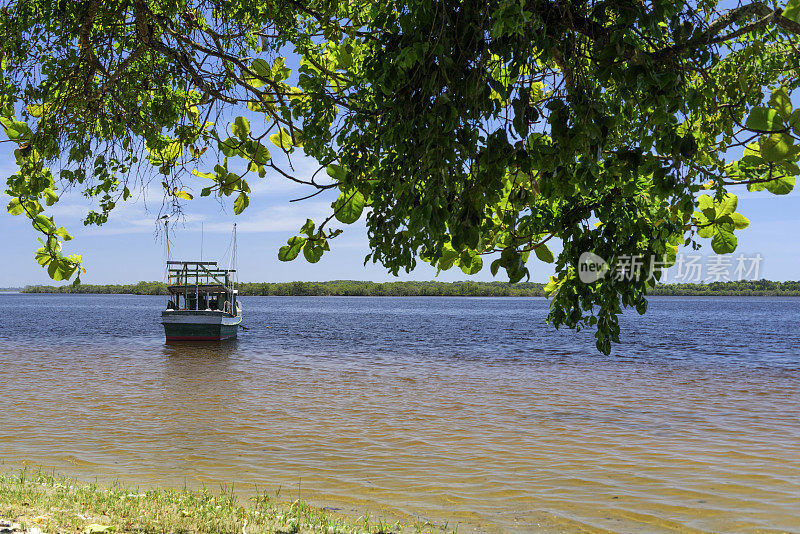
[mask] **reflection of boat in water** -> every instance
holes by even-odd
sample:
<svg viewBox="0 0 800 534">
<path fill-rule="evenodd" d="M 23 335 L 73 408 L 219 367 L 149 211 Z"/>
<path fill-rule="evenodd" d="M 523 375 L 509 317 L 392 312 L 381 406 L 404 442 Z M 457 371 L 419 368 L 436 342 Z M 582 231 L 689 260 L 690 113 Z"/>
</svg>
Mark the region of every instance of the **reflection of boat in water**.
<svg viewBox="0 0 800 534">
<path fill-rule="evenodd" d="M 166 310 L 162 311 L 162 320 L 167 341 L 216 340 L 235 338 L 242 319 L 241 306 L 237 299 L 238 291 L 234 288 L 233 275 L 236 270 L 220 269 L 215 262 L 167 261 L 168 288 L 170 299 Z"/>
<path fill-rule="evenodd" d="M 212 366 L 220 362 L 224 362 L 238 350 L 238 337 L 214 342 L 195 342 L 169 341 L 163 344 L 161 353 L 175 366 L 174 372 L 184 371 L 188 369 L 187 365 L 201 364 L 205 363 Z"/>
</svg>

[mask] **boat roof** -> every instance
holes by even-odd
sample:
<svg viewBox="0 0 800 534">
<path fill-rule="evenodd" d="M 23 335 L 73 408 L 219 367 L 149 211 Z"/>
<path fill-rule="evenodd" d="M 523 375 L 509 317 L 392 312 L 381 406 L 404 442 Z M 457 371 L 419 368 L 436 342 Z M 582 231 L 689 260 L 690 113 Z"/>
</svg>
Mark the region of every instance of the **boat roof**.
<svg viewBox="0 0 800 534">
<path fill-rule="evenodd" d="M 236 272 L 236 269 L 224 269 L 217 267 L 217 261 L 181 261 L 172 260 L 167 262 L 170 271 L 182 271 L 189 267 L 195 267 L 195 270 L 211 271 L 216 272 Z M 181 266 L 181 268 L 175 268 L 170 266 Z M 208 266 L 216 267 L 213 269 L 209 269 Z"/>
<path fill-rule="evenodd" d="M 170 294 L 186 294 L 199 292 L 217 294 L 230 294 L 235 293 L 233 285 L 233 277 L 234 269 L 219 269 L 215 261 L 172 261 L 167 261 L 168 273 L 168 290 Z"/>
</svg>

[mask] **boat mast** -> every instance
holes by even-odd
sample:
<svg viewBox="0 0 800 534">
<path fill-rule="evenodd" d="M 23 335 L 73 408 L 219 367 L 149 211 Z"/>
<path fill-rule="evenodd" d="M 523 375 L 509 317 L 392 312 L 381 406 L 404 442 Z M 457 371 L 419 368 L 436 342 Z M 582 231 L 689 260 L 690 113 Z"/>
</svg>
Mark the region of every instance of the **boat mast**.
<svg viewBox="0 0 800 534">
<path fill-rule="evenodd" d="M 166 262 L 166 283 L 168 287 L 171 283 L 170 276 L 170 265 L 171 255 L 169 239 L 168 220 L 166 218 L 164 222 L 165 226 L 166 248 L 167 261 Z M 175 308 L 179 307 L 178 306 L 179 297 L 176 296 Z M 170 303 L 172 298 L 171 294 L 169 295 Z"/>
<path fill-rule="evenodd" d="M 236 257 L 237 249 L 237 225 L 238 224 L 234 223 L 233 228 L 233 239 L 232 260 L 234 272 L 234 276 L 232 278 L 232 286 L 235 290 L 235 281 L 238 276 L 237 265 L 236 261 L 237 261 Z"/>
<path fill-rule="evenodd" d="M 169 236 L 168 227 L 168 221 L 165 221 L 166 244 L 167 250 L 167 259 L 168 263 L 171 259 L 170 248 Z"/>
</svg>

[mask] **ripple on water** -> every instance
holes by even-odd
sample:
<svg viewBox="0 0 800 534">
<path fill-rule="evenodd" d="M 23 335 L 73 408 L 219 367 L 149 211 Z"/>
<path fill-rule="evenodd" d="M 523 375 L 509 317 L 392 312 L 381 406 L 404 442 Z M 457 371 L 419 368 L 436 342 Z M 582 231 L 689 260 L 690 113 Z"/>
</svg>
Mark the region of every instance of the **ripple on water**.
<svg viewBox="0 0 800 534">
<path fill-rule="evenodd" d="M 548 303 L 537 299 L 334 299 L 246 298 L 244 305 L 250 327 L 237 342 L 212 345 L 164 345 L 157 321 L 159 297 L 0 296 L 2 395 L 0 399 L 0 459 L 9 466 L 37 463 L 85 478 L 118 479 L 141 485 L 213 485 L 235 481 L 239 490 L 284 488 L 285 492 L 359 513 L 366 507 L 376 512 L 461 524 L 458 531 L 606 531 L 629 532 L 797 530 L 800 523 L 800 337 L 795 328 L 799 300 L 771 299 L 654 299 L 645 318 L 623 321 L 627 342 L 608 358 L 595 353 L 591 333 L 557 332 L 542 324 Z M 709 323 L 686 320 L 700 315 L 730 326 L 723 345 Z M 755 313 L 770 321 L 746 321 Z"/>
</svg>

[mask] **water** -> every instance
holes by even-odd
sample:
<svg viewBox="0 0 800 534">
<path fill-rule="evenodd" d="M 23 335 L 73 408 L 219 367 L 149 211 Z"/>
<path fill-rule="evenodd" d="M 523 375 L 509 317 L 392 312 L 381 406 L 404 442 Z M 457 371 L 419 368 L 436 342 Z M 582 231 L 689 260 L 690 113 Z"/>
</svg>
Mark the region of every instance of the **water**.
<svg viewBox="0 0 800 534">
<path fill-rule="evenodd" d="M 647 316 L 624 318 L 625 342 L 606 358 L 595 351 L 591 332 L 556 331 L 543 323 L 548 303 L 543 299 L 246 297 L 243 302 L 247 330 L 238 341 L 220 344 L 165 344 L 159 320 L 162 297 L 63 295 L 0 295 L 0 469 L 34 463 L 85 479 L 165 486 L 214 486 L 235 481 L 241 493 L 267 488 L 357 515 L 368 509 L 373 515 L 445 521 L 462 532 L 601 531 L 800 532 L 800 298 L 653 298 Z"/>
</svg>

